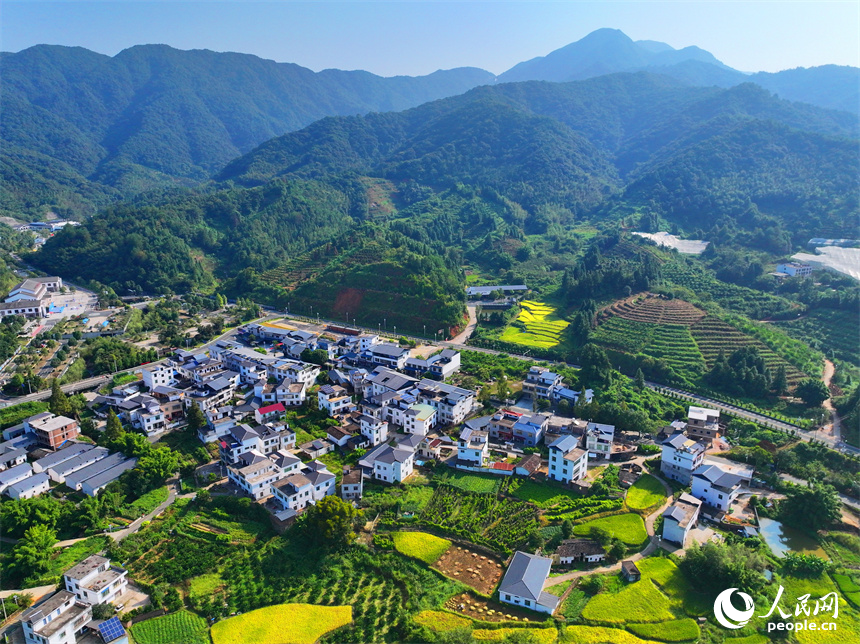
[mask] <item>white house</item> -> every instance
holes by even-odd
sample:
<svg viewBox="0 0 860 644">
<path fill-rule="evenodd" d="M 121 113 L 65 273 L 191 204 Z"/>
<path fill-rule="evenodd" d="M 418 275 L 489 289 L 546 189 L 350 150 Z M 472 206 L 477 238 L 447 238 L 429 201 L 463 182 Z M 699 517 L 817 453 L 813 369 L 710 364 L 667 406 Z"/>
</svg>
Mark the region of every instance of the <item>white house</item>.
<svg viewBox="0 0 860 644">
<path fill-rule="evenodd" d="M 549 445 L 549 456 L 548 475 L 551 479 L 565 483 L 577 481 L 585 477 L 587 473 L 588 459 L 588 452 L 579 448 L 577 437 L 566 435 L 558 438 Z"/>
<path fill-rule="evenodd" d="M 291 474 L 273 486 L 272 491 L 275 500 L 286 510 L 291 510 L 297 513 L 327 496 L 335 493 L 335 477 L 320 461 L 311 461 L 301 471 Z"/>
<path fill-rule="evenodd" d="M 373 447 L 386 441 L 388 437 L 388 423 L 378 418 L 366 414 L 362 414 L 359 419 L 360 423 L 360 431 L 368 440 Z"/>
<path fill-rule="evenodd" d="M 29 499 L 44 493 L 50 489 L 50 480 L 47 474 L 43 472 L 35 474 L 8 486 L 4 492 L 12 499 Z"/>
<path fill-rule="evenodd" d="M 77 638 L 85 632 L 87 624 L 92 620 L 92 606 L 77 599 L 74 594 L 62 589 L 37 606 L 29 608 L 22 613 L 21 618 L 25 643 L 30 644 L 76 644 Z"/>
<path fill-rule="evenodd" d="M 320 387 L 317 393 L 318 407 L 320 411 L 325 410 L 329 416 L 333 417 L 343 413 L 347 413 L 354 405 L 351 397 L 345 388 L 338 385 L 325 385 Z"/>
<path fill-rule="evenodd" d="M 280 450 L 267 457 L 257 451 L 253 450 L 239 455 L 235 467 L 228 467 L 228 476 L 230 480 L 253 498 L 259 500 L 272 494 L 272 486 L 290 474 L 298 471 L 301 465 L 300 459 L 293 455 Z"/>
<path fill-rule="evenodd" d="M 369 346 L 365 353 L 370 363 L 380 365 L 394 369 L 401 370 L 404 368 L 406 361 L 409 356 L 409 349 L 401 347 L 398 345 L 387 343 L 377 343 Z"/>
<path fill-rule="evenodd" d="M 141 368 L 141 373 L 144 384 L 150 391 L 160 386 L 173 386 L 176 382 L 176 369 L 171 365 L 149 365 Z"/>
<path fill-rule="evenodd" d="M 788 263 L 778 264 L 776 268 L 776 272 L 791 276 L 804 277 L 811 275 L 813 271 L 812 265 L 795 262 L 790 262 Z"/>
<path fill-rule="evenodd" d="M 352 469 L 345 467 L 343 473 L 341 484 L 341 497 L 345 500 L 349 501 L 361 499 L 363 494 L 363 473 L 360 468 Z"/>
<path fill-rule="evenodd" d="M 690 484 L 694 472 L 702 465 L 705 449 L 702 444 L 686 436 L 682 433 L 677 433 L 663 442 L 661 457 L 661 473 L 668 478 L 672 479 L 686 485 Z"/>
<path fill-rule="evenodd" d="M 422 379 L 418 384 L 418 402 L 427 404 L 437 409 L 437 423 L 441 425 L 457 425 L 463 422 L 475 407 L 475 392 L 462 388 L 428 379 Z"/>
<path fill-rule="evenodd" d="M 606 557 L 604 548 L 597 542 L 590 539 L 569 539 L 563 540 L 556 551 L 556 555 L 560 564 L 568 565 L 577 562 L 596 563 L 604 561 Z"/>
<path fill-rule="evenodd" d="M 9 486 L 29 478 L 33 473 L 33 467 L 28 463 L 22 463 L 0 472 L 0 493 L 3 493 Z"/>
<path fill-rule="evenodd" d="M 702 503 L 698 498 L 683 492 L 680 497 L 668 508 L 663 512 L 663 523 L 662 538 L 679 545 L 684 549 L 687 544 L 687 537 L 689 532 L 696 524 Z"/>
<path fill-rule="evenodd" d="M 611 456 L 615 430 L 614 425 L 600 424 L 589 421 L 586 431 L 586 448 L 592 458 L 608 460 Z"/>
<path fill-rule="evenodd" d="M 527 608 L 543 613 L 552 614 L 558 606 L 560 598 L 543 590 L 551 569 L 553 559 L 518 551 L 514 553 L 510 564 L 499 586 L 499 597 L 502 602 Z"/>
<path fill-rule="evenodd" d="M 128 587 L 127 570 L 116 566 L 111 566 L 109 559 L 98 555 L 91 555 L 64 573 L 63 580 L 65 590 L 75 595 L 78 600 L 91 604 L 112 603 L 122 596 Z"/>
<path fill-rule="evenodd" d="M 489 456 L 489 451 L 488 432 L 479 430 L 474 430 L 467 427 L 462 430 L 458 441 L 458 449 L 457 460 L 462 461 L 475 466 L 481 467 Z"/>
<path fill-rule="evenodd" d="M 562 386 L 562 376 L 551 371 L 546 367 L 532 366 L 523 382 L 523 393 L 529 394 L 534 398 L 551 399 L 556 388 Z"/>
<path fill-rule="evenodd" d="M 700 468 L 693 474 L 691 494 L 706 504 L 714 507 L 724 512 L 728 511 L 740 492 L 741 484 L 741 478 L 737 475 L 726 472 L 716 464 Z"/>
<path fill-rule="evenodd" d="M 426 436 L 429 431 L 436 423 L 437 413 L 435 408 L 429 405 L 423 404 L 415 404 L 405 411 L 404 416 L 403 428 L 405 432 L 422 436 Z"/>
<path fill-rule="evenodd" d="M 426 359 L 416 358 L 409 358 L 405 361 L 404 370 L 408 373 L 418 376 L 423 376 L 429 373 L 435 378 L 439 380 L 444 380 L 459 371 L 461 362 L 460 355 L 458 351 L 451 349 L 443 349 L 442 351 Z"/>
<path fill-rule="evenodd" d="M 377 454 L 373 462 L 373 475 L 375 479 L 391 483 L 400 483 L 413 473 L 414 461 L 414 452 L 408 450 L 387 446 Z"/>
</svg>

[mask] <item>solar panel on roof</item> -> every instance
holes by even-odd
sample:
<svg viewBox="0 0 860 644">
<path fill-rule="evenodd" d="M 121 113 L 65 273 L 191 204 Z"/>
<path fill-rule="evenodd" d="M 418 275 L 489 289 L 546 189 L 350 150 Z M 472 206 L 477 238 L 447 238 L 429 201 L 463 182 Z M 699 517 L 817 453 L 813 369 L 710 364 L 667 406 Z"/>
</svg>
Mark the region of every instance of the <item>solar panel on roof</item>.
<svg viewBox="0 0 860 644">
<path fill-rule="evenodd" d="M 118 617 L 114 616 L 103 622 L 98 627 L 99 631 L 105 643 L 111 642 L 125 635 L 126 633 Z"/>
</svg>

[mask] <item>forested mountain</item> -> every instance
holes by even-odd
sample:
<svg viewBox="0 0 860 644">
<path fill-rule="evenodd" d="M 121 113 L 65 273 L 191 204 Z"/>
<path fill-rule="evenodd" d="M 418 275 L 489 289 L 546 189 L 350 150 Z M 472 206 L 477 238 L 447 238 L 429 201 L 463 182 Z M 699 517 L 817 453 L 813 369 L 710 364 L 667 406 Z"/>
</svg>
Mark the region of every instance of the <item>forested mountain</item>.
<svg viewBox="0 0 860 644">
<path fill-rule="evenodd" d="M 3 87 L 0 105 L 4 117 L 0 123 L 3 145 L 0 206 L 4 214 L 31 213 L 46 204 L 63 214 L 92 214 L 93 208 L 121 195 L 135 194 L 153 186 L 198 183 L 232 159 L 268 139 L 301 128 L 325 116 L 400 110 L 442 97 L 454 95 L 493 80 L 491 73 L 472 68 L 438 71 L 427 76 L 383 78 L 363 71 L 327 70 L 317 73 L 293 64 L 282 64 L 249 55 L 201 50 L 182 51 L 161 45 L 136 46 L 109 57 L 81 48 L 41 45 L 0 57 Z M 84 186 L 82 196 L 67 188 L 76 183 Z"/>
<path fill-rule="evenodd" d="M 856 183 L 860 171 L 856 121 L 848 114 L 780 100 L 752 83 L 728 89 L 686 87 L 671 78 L 642 73 L 613 75 L 571 83 L 530 82 L 487 86 L 401 112 L 325 118 L 297 132 L 273 139 L 228 164 L 210 186 L 152 194 L 112 208 L 83 226 L 56 234 L 32 260 L 46 270 L 76 279 L 102 281 L 123 292 L 205 289 L 217 279 L 228 293 L 248 295 L 276 305 L 376 324 L 382 310 L 399 329 L 417 331 L 418 318 L 451 329 L 460 322 L 464 262 L 512 280 L 514 267 L 534 283 L 550 279 L 576 258 L 582 242 L 569 228 L 582 220 L 605 228 L 607 222 L 668 223 L 722 244 L 784 254 L 813 236 L 853 236 L 858 212 Z M 634 274 L 623 256 L 618 275 Z M 616 292 L 630 284 L 619 277 Z"/>
<path fill-rule="evenodd" d="M 848 111 L 855 115 L 860 114 L 860 68 L 830 65 L 811 68 L 800 68 L 773 73 L 763 72 L 750 74 L 735 70 L 719 61 L 710 53 L 694 46 L 676 50 L 667 44 L 653 41 L 634 41 L 617 29 L 600 29 L 575 42 L 550 53 L 518 64 L 498 77 L 497 82 L 517 82 L 535 80 L 562 82 L 585 79 L 618 72 L 647 71 L 669 76 L 689 86 L 716 86 L 726 88 L 749 82 L 755 83 L 787 100 L 803 102 L 826 108 Z"/>
<path fill-rule="evenodd" d="M 519 83 L 477 88 L 461 96 L 440 100 L 402 113 L 325 119 L 302 131 L 271 140 L 227 166 L 217 178 L 251 186 L 278 177 L 354 173 L 445 189 L 461 183 L 492 188 L 533 214 L 541 204 L 557 204 L 580 213 L 604 205 L 651 209 L 689 228 L 711 229 L 722 216 L 737 218 L 752 207 L 773 218 L 766 227 L 779 227 L 777 246 L 784 245 L 786 226 L 799 238 L 816 234 L 822 227 L 848 236 L 856 223 L 857 123 L 850 115 L 781 100 L 750 83 L 726 90 L 684 87 L 664 77 L 639 73 L 614 75 L 573 83 Z M 762 228 L 762 222 L 756 219 L 750 228 Z"/>
</svg>

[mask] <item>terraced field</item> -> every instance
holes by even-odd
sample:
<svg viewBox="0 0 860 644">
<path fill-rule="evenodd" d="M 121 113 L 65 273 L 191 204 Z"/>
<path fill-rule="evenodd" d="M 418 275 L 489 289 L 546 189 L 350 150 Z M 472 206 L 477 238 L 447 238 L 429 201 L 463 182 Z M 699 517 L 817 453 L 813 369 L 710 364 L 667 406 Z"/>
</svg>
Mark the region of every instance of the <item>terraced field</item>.
<svg viewBox="0 0 860 644">
<path fill-rule="evenodd" d="M 690 332 L 690 327 L 678 324 L 657 324 L 633 320 L 615 315 L 600 324 L 597 330 L 592 336 L 593 341 L 615 350 L 634 355 L 639 353 L 663 360 L 679 374 L 695 380 L 705 369 L 705 362 L 699 348 Z"/>
<path fill-rule="evenodd" d="M 779 356 L 763 343 L 743 333 L 729 324 L 713 316 L 709 316 L 692 326 L 690 330 L 709 368 L 713 365 L 721 349 L 728 356 L 735 350 L 744 346 L 755 346 L 765 361 L 768 368 L 775 372 L 780 365 L 785 366 L 789 384 L 792 388 L 800 381 L 806 377 L 804 373 Z"/>
<path fill-rule="evenodd" d="M 554 307 L 539 301 L 525 300 L 521 302 L 521 310 L 515 321 L 519 325 L 512 325 L 505 329 L 499 339 L 506 342 L 541 348 L 549 348 L 557 346 L 562 341 L 562 333 L 569 323 L 556 315 Z"/>
<path fill-rule="evenodd" d="M 704 318 L 706 313 L 688 302 L 678 299 L 668 299 L 658 295 L 648 293 L 618 301 L 603 311 L 601 316 L 607 316 L 615 315 L 629 320 L 657 324 L 667 324 L 689 326 Z"/>
</svg>

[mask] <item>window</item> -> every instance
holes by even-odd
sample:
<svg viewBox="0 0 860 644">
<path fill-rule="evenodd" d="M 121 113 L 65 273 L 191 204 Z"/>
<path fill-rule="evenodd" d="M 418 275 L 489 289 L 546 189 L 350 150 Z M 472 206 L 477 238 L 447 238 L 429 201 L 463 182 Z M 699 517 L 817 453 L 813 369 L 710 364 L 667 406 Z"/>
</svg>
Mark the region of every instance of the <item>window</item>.
<svg viewBox="0 0 860 644">
<path fill-rule="evenodd" d="M 525 600 L 525 606 L 529 606 L 530 608 L 531 604 L 530 600 Z"/>
</svg>

